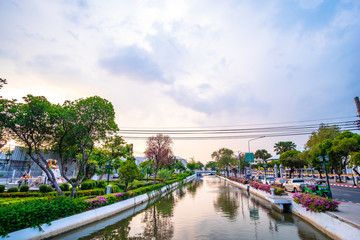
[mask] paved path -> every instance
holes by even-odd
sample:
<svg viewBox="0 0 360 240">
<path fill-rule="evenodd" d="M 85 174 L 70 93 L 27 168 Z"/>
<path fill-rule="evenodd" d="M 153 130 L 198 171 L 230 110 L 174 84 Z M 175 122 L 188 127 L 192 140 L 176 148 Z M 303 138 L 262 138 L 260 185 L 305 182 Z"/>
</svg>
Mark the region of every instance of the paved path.
<svg viewBox="0 0 360 240">
<path fill-rule="evenodd" d="M 331 215 L 338 217 L 338 218 L 351 223 L 359 229 L 360 229 L 360 206 L 359 204 L 345 203 L 342 202 L 339 206 L 338 211 L 336 212 L 327 212 Z"/>
</svg>

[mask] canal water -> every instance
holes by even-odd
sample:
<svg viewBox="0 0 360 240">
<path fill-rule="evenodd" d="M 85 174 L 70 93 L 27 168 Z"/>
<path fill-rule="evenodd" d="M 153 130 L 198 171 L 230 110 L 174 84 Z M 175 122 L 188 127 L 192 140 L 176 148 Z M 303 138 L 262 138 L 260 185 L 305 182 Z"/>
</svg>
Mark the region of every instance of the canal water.
<svg viewBox="0 0 360 240">
<path fill-rule="evenodd" d="M 58 237 L 55 239 L 155 239 L 159 240 L 172 239 L 219 239 L 223 240 L 230 239 L 302 239 L 306 240 L 317 239 L 329 239 L 328 237 L 297 217 L 290 214 L 281 214 L 272 209 L 269 203 L 243 190 L 237 188 L 214 176 L 200 177 L 188 184 L 183 186 L 164 196 L 112 217 L 78 229 Z"/>
</svg>

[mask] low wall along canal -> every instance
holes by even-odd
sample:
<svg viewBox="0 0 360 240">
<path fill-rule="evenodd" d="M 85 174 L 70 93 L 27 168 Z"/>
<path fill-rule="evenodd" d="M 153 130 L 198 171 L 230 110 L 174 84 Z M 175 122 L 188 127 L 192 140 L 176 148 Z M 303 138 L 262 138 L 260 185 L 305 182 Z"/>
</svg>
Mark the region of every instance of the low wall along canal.
<svg viewBox="0 0 360 240">
<path fill-rule="evenodd" d="M 226 181 L 214 176 L 198 177 L 192 182 L 182 186 L 162 197 L 142 204 L 112 216 L 58 236 L 52 239 L 182 239 L 285 239 L 330 239 L 330 238 L 300 218 L 289 213 L 281 213 L 271 208 L 271 203 L 248 192 L 230 184 Z"/>
</svg>

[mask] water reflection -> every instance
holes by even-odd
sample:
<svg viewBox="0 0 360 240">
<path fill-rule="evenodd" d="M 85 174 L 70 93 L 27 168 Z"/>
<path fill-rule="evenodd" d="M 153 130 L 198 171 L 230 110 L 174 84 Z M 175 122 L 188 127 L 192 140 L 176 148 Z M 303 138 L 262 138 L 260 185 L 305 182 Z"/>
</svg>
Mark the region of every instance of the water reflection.
<svg viewBox="0 0 360 240">
<path fill-rule="evenodd" d="M 239 207 L 238 197 L 238 192 L 233 192 L 227 191 L 219 194 L 214 204 L 215 209 L 222 212 L 231 220 L 232 220 L 236 219 L 237 215 L 237 211 Z"/>
<path fill-rule="evenodd" d="M 114 224 L 104 227 L 89 234 L 87 230 L 87 236 L 79 239 L 175 239 L 280 239 L 329 239 L 305 222 L 290 214 L 282 214 L 273 210 L 268 202 L 232 186 L 216 177 L 207 176 L 182 187 L 145 207 L 140 212 L 122 219 Z M 79 235 L 79 230 L 76 235 L 67 234 L 67 239 L 77 239 Z"/>
</svg>

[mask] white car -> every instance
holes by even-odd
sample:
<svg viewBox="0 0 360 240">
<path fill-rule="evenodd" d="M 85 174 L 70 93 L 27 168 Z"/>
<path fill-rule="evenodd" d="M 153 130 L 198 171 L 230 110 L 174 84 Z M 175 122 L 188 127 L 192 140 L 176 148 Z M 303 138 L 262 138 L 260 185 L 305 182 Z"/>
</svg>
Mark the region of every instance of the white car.
<svg viewBox="0 0 360 240">
<path fill-rule="evenodd" d="M 261 183 L 262 181 L 262 183 L 271 185 L 272 184 L 275 182 L 275 178 L 273 177 L 267 177 L 263 179 L 262 179 Z"/>
</svg>

